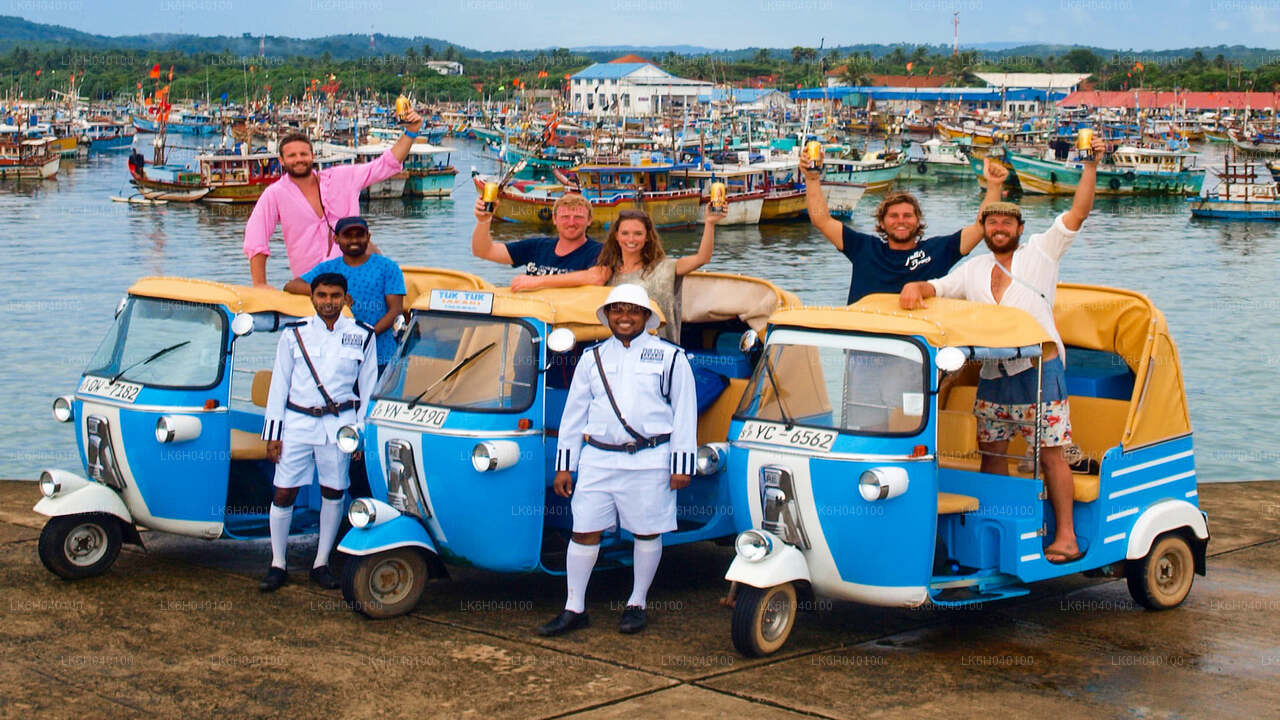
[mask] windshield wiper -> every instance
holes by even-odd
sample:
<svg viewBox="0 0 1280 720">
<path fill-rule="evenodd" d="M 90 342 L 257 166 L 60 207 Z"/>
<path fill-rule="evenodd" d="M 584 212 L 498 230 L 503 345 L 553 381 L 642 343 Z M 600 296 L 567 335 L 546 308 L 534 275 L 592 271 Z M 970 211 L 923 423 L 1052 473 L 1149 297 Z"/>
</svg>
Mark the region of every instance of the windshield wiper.
<svg viewBox="0 0 1280 720">
<path fill-rule="evenodd" d="M 794 422 L 786 410 L 782 400 L 780 387 L 776 380 L 770 359 L 767 350 L 763 354 L 762 358 L 768 379 L 773 387 L 777 401 L 779 412 L 785 425 L 785 429 L 789 431 L 794 427 Z"/>
<path fill-rule="evenodd" d="M 129 371 L 140 366 L 145 365 L 174 350 L 189 344 L 192 341 L 186 340 L 175 344 L 162 349 L 152 354 L 146 358 L 132 364 L 112 377 L 108 384 L 113 384 Z"/>
<path fill-rule="evenodd" d="M 455 375 L 470 363 L 496 345 L 496 342 L 492 342 L 460 361 L 444 375 L 421 392 L 408 404 L 408 408 L 413 409 L 422 398 L 441 384 L 445 382 Z"/>
</svg>

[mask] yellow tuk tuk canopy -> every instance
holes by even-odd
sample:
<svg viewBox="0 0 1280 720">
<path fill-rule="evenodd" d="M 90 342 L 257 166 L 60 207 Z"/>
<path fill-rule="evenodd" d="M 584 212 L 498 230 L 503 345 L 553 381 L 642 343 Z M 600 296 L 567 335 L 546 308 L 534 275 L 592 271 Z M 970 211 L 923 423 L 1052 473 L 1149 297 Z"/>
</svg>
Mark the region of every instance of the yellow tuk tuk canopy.
<svg viewBox="0 0 1280 720">
<path fill-rule="evenodd" d="M 279 289 L 234 285 L 206 280 L 175 277 L 145 277 L 136 281 L 128 290 L 129 295 L 225 306 L 233 313 L 275 312 L 294 317 L 306 317 L 316 313 L 309 296 L 287 293 Z"/>
<path fill-rule="evenodd" d="M 417 298 L 424 295 L 429 296 L 431 289 L 466 290 L 492 290 L 492 285 L 475 274 L 454 270 L 428 267 L 404 266 L 401 270 L 404 278 L 406 293 L 404 304 L 406 308 L 411 307 Z"/>
</svg>

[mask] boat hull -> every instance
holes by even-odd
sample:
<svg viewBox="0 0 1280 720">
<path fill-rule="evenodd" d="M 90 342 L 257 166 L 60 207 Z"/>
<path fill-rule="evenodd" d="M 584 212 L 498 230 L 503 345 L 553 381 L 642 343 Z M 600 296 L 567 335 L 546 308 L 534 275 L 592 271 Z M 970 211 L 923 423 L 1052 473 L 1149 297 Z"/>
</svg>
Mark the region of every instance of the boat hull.
<svg viewBox="0 0 1280 720">
<path fill-rule="evenodd" d="M 645 193 L 639 202 L 633 194 L 615 193 L 608 197 L 587 197 L 592 207 L 591 229 L 608 229 L 617 219 L 620 212 L 627 210 L 641 210 L 647 213 L 659 229 L 689 226 L 698 222 L 700 194 L 696 189 L 675 191 Z M 504 221 L 533 225 L 552 230 L 552 208 L 560 194 L 549 192 L 535 195 L 522 193 L 505 187 L 500 194 L 494 216 Z M 479 193 L 483 191 L 483 180 L 478 175 L 473 180 Z"/>
<path fill-rule="evenodd" d="M 53 157 L 42 162 L 26 164 L 0 164 L 0 180 L 25 179 L 47 179 L 56 176 L 60 162 L 60 156 L 54 155 Z"/>
<path fill-rule="evenodd" d="M 767 193 L 763 200 L 760 218 L 761 222 L 793 220 L 807 213 L 804 190 Z"/>
<path fill-rule="evenodd" d="M 1116 171 L 1099 169 L 1097 174 L 1096 195 L 1199 195 L 1203 184 L 1204 173 L 1188 171 L 1157 173 L 1138 171 Z M 1077 163 L 1067 163 L 1043 160 L 1015 153 L 1007 153 L 1007 158 L 1017 176 L 1023 192 L 1031 194 L 1062 195 L 1074 194 L 1082 174 L 1082 166 Z"/>
<path fill-rule="evenodd" d="M 1193 217 L 1235 220 L 1262 221 L 1280 221 L 1280 202 L 1232 202 L 1217 200 L 1202 199 L 1191 202 L 1191 213 Z"/>
<path fill-rule="evenodd" d="M 764 200 L 763 194 L 755 194 L 754 196 L 749 195 L 728 198 L 728 205 L 725 219 L 720 221 L 719 225 L 754 225 L 759 223 Z M 706 209 L 709 203 L 709 198 L 704 198 L 699 206 L 697 221 L 700 223 L 705 221 Z"/>
<path fill-rule="evenodd" d="M 435 168 L 427 170 L 410 170 L 404 190 L 404 195 L 418 197 L 449 197 L 452 192 L 457 172 L 456 168 L 450 166 L 445 168 Z"/>
<path fill-rule="evenodd" d="M 853 183 L 831 183 L 823 182 L 822 187 L 823 195 L 826 201 L 829 213 L 834 217 L 841 218 L 847 218 L 851 217 L 858 203 L 867 190 L 865 186 Z"/>
</svg>

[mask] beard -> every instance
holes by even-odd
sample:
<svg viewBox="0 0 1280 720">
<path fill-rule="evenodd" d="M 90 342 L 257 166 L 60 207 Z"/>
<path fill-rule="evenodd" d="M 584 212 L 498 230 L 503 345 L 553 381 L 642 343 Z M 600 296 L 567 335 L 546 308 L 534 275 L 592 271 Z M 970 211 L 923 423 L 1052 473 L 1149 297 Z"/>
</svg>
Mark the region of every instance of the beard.
<svg viewBox="0 0 1280 720">
<path fill-rule="evenodd" d="M 308 164 L 304 171 L 300 172 L 296 171 L 295 166 L 286 166 L 285 170 L 287 174 L 294 178 L 305 178 L 311 175 L 313 169 Z"/>
<path fill-rule="evenodd" d="M 984 242 L 988 248 L 993 253 L 1002 253 L 1011 252 L 1017 249 L 1020 243 L 1020 236 L 1016 235 L 1006 235 L 1002 233 L 997 234 L 999 245 L 994 241 L 992 237 L 984 235 Z"/>
</svg>

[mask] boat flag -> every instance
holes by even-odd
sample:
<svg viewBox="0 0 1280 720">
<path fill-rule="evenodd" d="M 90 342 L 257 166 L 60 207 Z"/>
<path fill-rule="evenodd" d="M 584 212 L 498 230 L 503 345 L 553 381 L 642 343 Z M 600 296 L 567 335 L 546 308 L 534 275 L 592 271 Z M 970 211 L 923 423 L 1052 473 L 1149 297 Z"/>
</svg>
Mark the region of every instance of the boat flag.
<svg viewBox="0 0 1280 720">
<path fill-rule="evenodd" d="M 35 76 L 38 77 L 42 74 L 42 70 L 41 69 L 37 69 L 35 72 Z"/>
<path fill-rule="evenodd" d="M 174 73 L 174 67 L 172 64 L 169 69 L 168 76 L 168 81 L 172 81 Z"/>
<path fill-rule="evenodd" d="M 160 66 L 157 62 L 151 69 L 149 74 L 150 78 L 158 80 L 160 76 Z"/>
<path fill-rule="evenodd" d="M 912 71 L 914 66 L 913 62 L 910 61 L 906 63 L 906 69 L 909 75 Z"/>
</svg>

